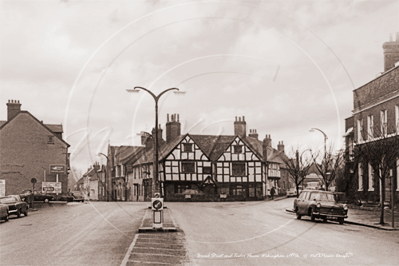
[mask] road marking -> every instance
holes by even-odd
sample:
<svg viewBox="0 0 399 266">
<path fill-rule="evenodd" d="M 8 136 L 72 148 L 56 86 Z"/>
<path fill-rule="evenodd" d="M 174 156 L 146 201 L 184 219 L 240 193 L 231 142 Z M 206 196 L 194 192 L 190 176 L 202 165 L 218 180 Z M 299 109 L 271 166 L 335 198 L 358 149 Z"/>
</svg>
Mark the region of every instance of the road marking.
<svg viewBox="0 0 399 266">
<path fill-rule="evenodd" d="M 121 266 L 126 266 L 127 263 L 133 249 L 136 242 L 138 238 L 139 234 L 136 234 L 126 254 L 121 264 Z"/>
</svg>

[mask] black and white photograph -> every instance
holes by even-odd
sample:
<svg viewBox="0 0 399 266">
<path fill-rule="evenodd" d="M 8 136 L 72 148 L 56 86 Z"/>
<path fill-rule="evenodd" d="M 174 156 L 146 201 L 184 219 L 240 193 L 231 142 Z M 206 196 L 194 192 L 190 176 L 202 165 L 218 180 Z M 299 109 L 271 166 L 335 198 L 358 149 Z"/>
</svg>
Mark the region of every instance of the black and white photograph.
<svg viewBox="0 0 399 266">
<path fill-rule="evenodd" d="M 0 265 L 130 266 L 141 265 L 399 265 L 399 0 L 393 0 L 94 0 L 0 0 Z"/>
</svg>

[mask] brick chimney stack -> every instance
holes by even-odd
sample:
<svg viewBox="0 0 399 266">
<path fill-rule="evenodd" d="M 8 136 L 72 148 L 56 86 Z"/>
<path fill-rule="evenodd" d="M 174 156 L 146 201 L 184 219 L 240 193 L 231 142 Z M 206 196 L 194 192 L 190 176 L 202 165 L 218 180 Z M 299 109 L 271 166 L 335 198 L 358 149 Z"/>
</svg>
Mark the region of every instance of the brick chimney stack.
<svg viewBox="0 0 399 266">
<path fill-rule="evenodd" d="M 256 129 L 250 129 L 250 132 L 248 136 L 253 138 L 258 139 L 259 136 Z"/>
<path fill-rule="evenodd" d="M 282 141 L 280 142 L 279 142 L 277 147 L 278 151 L 282 152 L 282 153 L 286 152 L 284 151 L 285 147 L 283 143 L 283 141 Z"/>
<path fill-rule="evenodd" d="M 158 143 L 159 147 L 161 145 L 163 140 L 162 137 L 163 131 L 161 127 L 161 125 L 159 125 L 158 128 Z M 151 134 L 152 132 L 152 135 L 155 142 L 155 128 L 153 128 Z"/>
<path fill-rule="evenodd" d="M 394 67 L 396 62 L 399 62 L 399 32 L 397 33 L 396 34 L 396 41 L 392 39 L 392 34 L 390 37 L 390 41 L 383 44 L 384 56 L 384 72 Z"/>
<path fill-rule="evenodd" d="M 172 141 L 177 137 L 181 135 L 181 125 L 179 121 L 179 114 L 172 114 L 171 117 L 171 121 L 169 121 L 169 114 L 167 114 L 166 133 L 166 142 L 168 143 Z"/>
<path fill-rule="evenodd" d="M 245 117 L 243 116 L 241 121 L 241 117 L 240 116 L 237 121 L 237 116 L 235 119 L 234 126 L 234 135 L 237 135 L 244 138 L 246 137 L 246 126 Z"/>
<path fill-rule="evenodd" d="M 8 100 L 7 107 L 7 121 L 9 121 L 17 115 L 21 110 L 21 105 L 19 101 L 20 100 Z"/>
<path fill-rule="evenodd" d="M 262 146 L 263 152 L 263 158 L 264 162 L 266 162 L 267 164 L 268 148 L 272 146 L 271 143 L 271 135 L 266 135 L 265 140 L 264 138 Z"/>
</svg>

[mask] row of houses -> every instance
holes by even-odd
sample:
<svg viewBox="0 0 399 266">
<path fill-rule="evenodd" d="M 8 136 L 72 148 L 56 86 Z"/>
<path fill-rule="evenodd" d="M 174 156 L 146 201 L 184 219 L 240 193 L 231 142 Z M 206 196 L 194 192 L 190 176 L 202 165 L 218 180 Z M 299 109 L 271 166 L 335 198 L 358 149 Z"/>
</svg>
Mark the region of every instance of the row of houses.
<svg viewBox="0 0 399 266">
<path fill-rule="evenodd" d="M 234 135 L 213 135 L 181 134 L 181 126 L 178 114 L 167 115 L 165 141 L 163 137 L 163 129 L 159 129 L 159 170 L 158 177 L 161 195 L 168 201 L 198 200 L 202 201 L 237 200 L 263 200 L 273 186 L 277 192 L 283 193 L 292 186 L 282 160 L 285 154 L 283 141 L 278 143 L 277 148 L 273 148 L 271 136 L 267 135 L 263 140 L 259 140 L 259 135 L 255 129 L 251 129 L 247 136 L 247 131 L 245 117 L 236 117 L 234 124 Z M 146 201 L 153 197 L 152 186 L 154 174 L 154 138 L 155 134 L 154 129 L 151 133 L 141 132 L 141 146 L 108 146 L 107 158 L 107 164 L 103 166 L 96 165 L 84 175 L 88 175 L 98 168 L 97 175 L 103 175 L 104 179 L 99 186 L 103 184 L 106 191 L 106 200 L 127 201 Z"/>
</svg>

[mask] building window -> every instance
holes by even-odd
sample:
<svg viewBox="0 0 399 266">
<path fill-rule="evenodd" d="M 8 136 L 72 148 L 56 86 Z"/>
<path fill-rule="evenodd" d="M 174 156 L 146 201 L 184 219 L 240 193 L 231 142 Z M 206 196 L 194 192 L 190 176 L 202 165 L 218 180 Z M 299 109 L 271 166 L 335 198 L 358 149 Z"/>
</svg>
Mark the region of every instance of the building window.
<svg viewBox="0 0 399 266">
<path fill-rule="evenodd" d="M 212 167 L 205 167 L 204 165 L 203 170 L 203 174 L 211 174 L 212 172 Z"/>
<path fill-rule="evenodd" d="M 238 153 L 242 153 L 242 145 L 234 145 L 233 148 L 233 153 L 238 154 Z"/>
<path fill-rule="evenodd" d="M 362 165 L 360 162 L 358 165 L 358 191 L 363 191 L 363 172 Z"/>
<path fill-rule="evenodd" d="M 54 144 L 54 136 L 53 135 L 49 135 L 48 137 L 48 141 L 47 144 Z"/>
<path fill-rule="evenodd" d="M 362 119 L 358 119 L 357 122 L 357 138 L 358 142 L 364 141 L 363 140 L 362 134 L 363 128 L 363 123 Z"/>
<path fill-rule="evenodd" d="M 367 139 L 370 140 L 374 137 L 373 129 L 374 127 L 373 115 L 369 115 L 367 118 L 367 135 L 368 133 Z"/>
<path fill-rule="evenodd" d="M 232 195 L 240 196 L 241 195 L 245 195 L 245 188 L 241 185 L 237 185 L 233 187 L 232 190 Z"/>
<path fill-rule="evenodd" d="M 182 173 L 195 173 L 195 163 L 193 162 L 183 162 L 181 163 L 182 169 Z"/>
<path fill-rule="evenodd" d="M 186 152 L 192 152 L 193 150 L 193 145 L 190 143 L 184 143 L 183 146 L 183 151 Z"/>
<path fill-rule="evenodd" d="M 397 189 L 395 190 L 399 191 L 399 157 L 396 162 L 396 167 L 397 165 L 396 170 L 397 184 Z"/>
<path fill-rule="evenodd" d="M 175 187 L 175 193 L 181 193 L 185 191 L 186 190 L 191 188 L 191 185 L 182 185 L 176 184 Z"/>
<path fill-rule="evenodd" d="M 243 162 L 233 162 L 232 165 L 232 176 L 240 177 L 245 176 L 245 163 Z"/>
<path fill-rule="evenodd" d="M 387 134 L 387 110 L 382 110 L 380 113 L 380 117 L 381 131 L 381 135 L 383 135 Z"/>
<path fill-rule="evenodd" d="M 374 171 L 370 163 L 368 165 L 368 187 L 369 185 L 368 191 L 374 191 L 374 179 L 373 181 L 374 175 Z"/>
<path fill-rule="evenodd" d="M 399 105 L 396 105 L 395 108 L 395 120 L 396 122 L 395 121 L 396 127 L 396 132 L 399 133 Z"/>
</svg>

